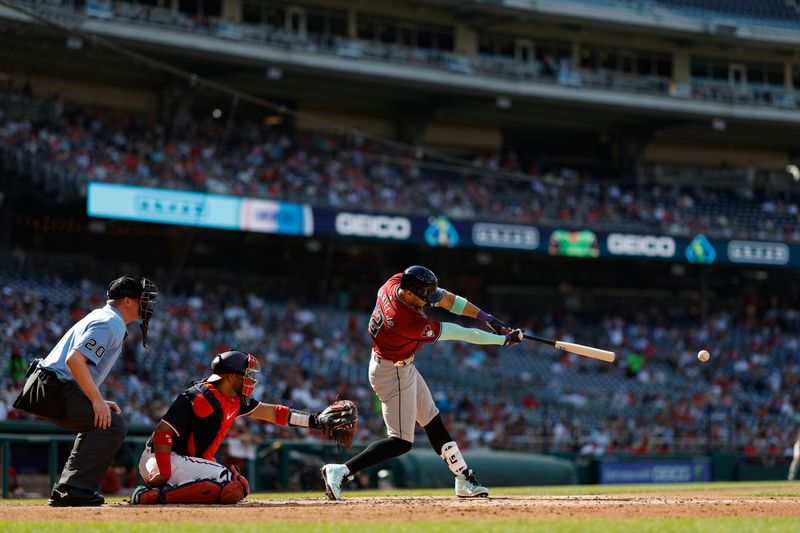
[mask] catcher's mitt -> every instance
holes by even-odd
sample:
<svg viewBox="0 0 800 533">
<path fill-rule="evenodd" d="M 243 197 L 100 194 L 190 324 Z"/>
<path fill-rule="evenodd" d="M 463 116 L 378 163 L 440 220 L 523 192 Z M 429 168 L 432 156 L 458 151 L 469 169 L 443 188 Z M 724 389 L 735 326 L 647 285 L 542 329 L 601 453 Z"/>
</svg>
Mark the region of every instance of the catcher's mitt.
<svg viewBox="0 0 800 533">
<path fill-rule="evenodd" d="M 317 417 L 318 426 L 325 436 L 337 442 L 347 450 L 352 446 L 357 428 L 358 420 L 358 413 L 356 405 L 351 400 L 337 400 L 320 413 Z"/>
</svg>

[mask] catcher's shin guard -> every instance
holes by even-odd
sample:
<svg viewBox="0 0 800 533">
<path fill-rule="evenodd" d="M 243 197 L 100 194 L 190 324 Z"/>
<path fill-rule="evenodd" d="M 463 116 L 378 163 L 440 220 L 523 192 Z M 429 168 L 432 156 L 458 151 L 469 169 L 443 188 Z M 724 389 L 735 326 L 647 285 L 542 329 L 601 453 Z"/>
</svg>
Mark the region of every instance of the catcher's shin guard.
<svg viewBox="0 0 800 533">
<path fill-rule="evenodd" d="M 162 503 L 161 492 L 159 488 L 153 487 L 148 487 L 140 486 L 135 489 L 131 496 L 130 503 L 132 505 L 153 505 Z"/>
<path fill-rule="evenodd" d="M 219 497 L 223 488 L 223 484 L 210 480 L 197 480 L 175 486 L 167 485 L 162 488 L 162 495 L 163 503 L 172 504 L 214 504 L 219 503 Z"/>
<path fill-rule="evenodd" d="M 131 497 L 131 504 L 234 504 L 242 500 L 249 494 L 250 489 L 248 480 L 239 473 L 238 469 L 232 466 L 230 480 L 224 483 L 206 479 L 192 481 L 178 485 L 165 485 L 158 488 L 138 487 Z"/>
</svg>

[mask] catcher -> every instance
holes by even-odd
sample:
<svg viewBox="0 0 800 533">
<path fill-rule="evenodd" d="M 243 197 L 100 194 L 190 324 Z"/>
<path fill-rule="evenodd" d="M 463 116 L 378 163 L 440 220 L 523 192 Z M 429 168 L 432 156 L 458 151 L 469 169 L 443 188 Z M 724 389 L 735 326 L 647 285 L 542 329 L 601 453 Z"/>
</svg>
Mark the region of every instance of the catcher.
<svg viewBox="0 0 800 533">
<path fill-rule="evenodd" d="M 347 449 L 351 446 L 357 426 L 357 408 L 350 400 L 336 402 L 320 413 L 309 413 L 254 400 L 251 395 L 258 382 L 256 376 L 260 371 L 260 366 L 255 356 L 238 351 L 229 351 L 216 355 L 211 364 L 212 375 L 181 393 L 158 424 L 146 445 L 139 464 L 139 469 L 146 485 L 133 491 L 130 504 L 233 504 L 245 498 L 249 491 L 249 482 L 235 467 L 227 468 L 215 461 L 214 457 L 237 416 L 249 416 L 275 424 L 318 429 Z"/>
</svg>

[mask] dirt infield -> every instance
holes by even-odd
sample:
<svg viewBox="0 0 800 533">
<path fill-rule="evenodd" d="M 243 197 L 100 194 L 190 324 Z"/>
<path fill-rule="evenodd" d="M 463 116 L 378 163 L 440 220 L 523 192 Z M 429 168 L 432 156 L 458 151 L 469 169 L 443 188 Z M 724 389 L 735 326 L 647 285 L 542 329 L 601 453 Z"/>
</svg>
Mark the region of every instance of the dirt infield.
<svg viewBox="0 0 800 533">
<path fill-rule="evenodd" d="M 715 491 L 640 493 L 604 495 L 557 496 L 547 495 L 502 496 L 476 500 L 460 500 L 454 497 L 352 497 L 340 502 L 331 502 L 324 499 L 285 499 L 251 498 L 235 506 L 206 506 L 132 507 L 126 503 L 115 503 L 92 509 L 61 509 L 29 504 L 0 506 L 0 521 L 50 521 L 76 520 L 111 521 L 205 522 L 279 521 L 284 522 L 403 522 L 419 520 L 444 521 L 457 520 L 599 518 L 622 519 L 639 518 L 718 517 L 800 517 L 800 497 L 743 495 L 742 491 L 730 490 Z"/>
</svg>

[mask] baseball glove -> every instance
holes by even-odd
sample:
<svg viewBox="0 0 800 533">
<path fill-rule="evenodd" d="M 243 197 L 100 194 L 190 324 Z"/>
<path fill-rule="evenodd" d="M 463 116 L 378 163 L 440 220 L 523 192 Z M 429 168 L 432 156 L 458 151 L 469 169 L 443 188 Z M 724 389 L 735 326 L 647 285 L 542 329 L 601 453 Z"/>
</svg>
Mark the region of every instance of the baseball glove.
<svg viewBox="0 0 800 533">
<path fill-rule="evenodd" d="M 349 400 L 337 400 L 320 413 L 317 417 L 318 426 L 325 436 L 335 441 L 346 449 L 348 449 L 352 446 L 358 423 L 358 412 L 355 403 Z"/>
</svg>

